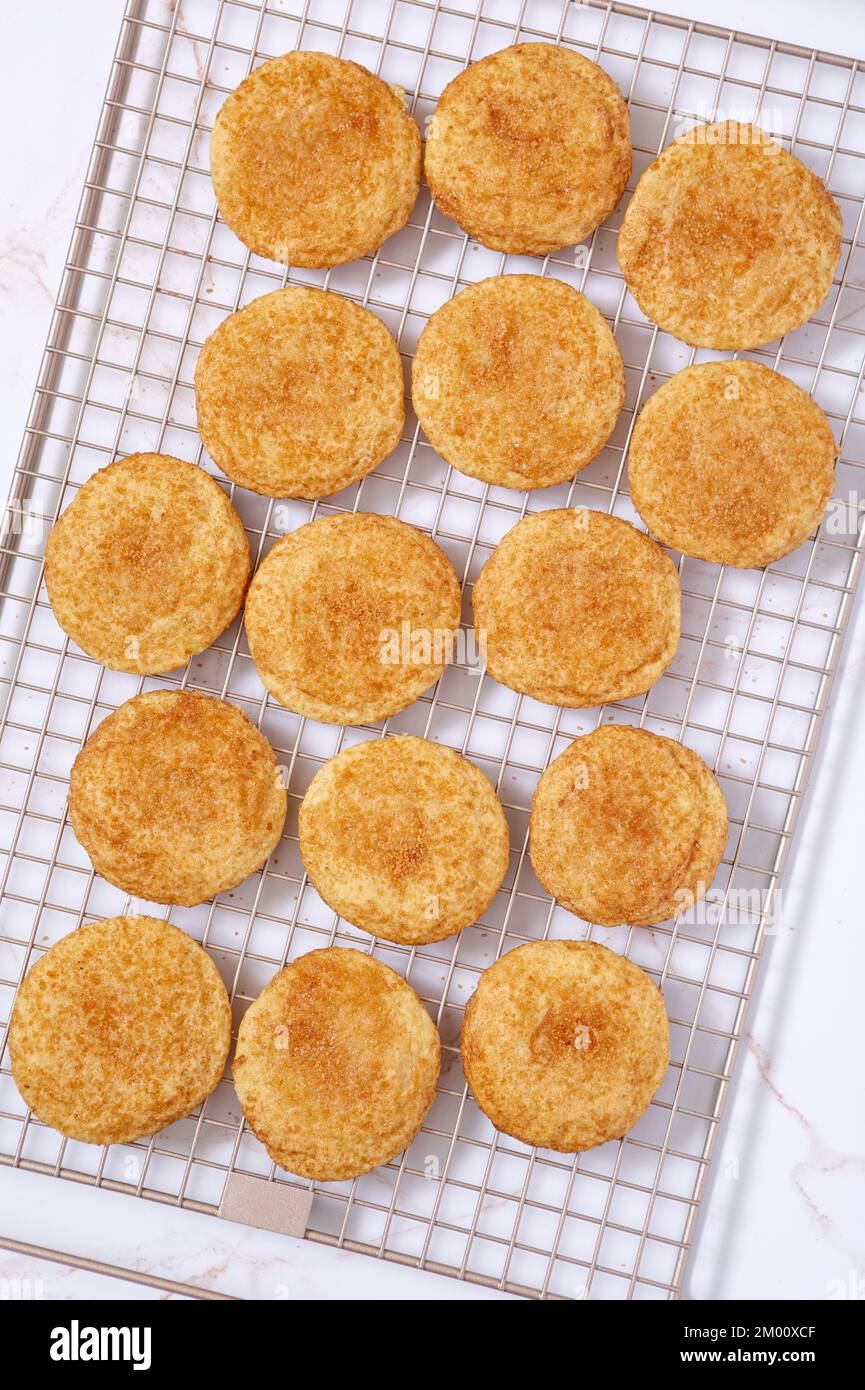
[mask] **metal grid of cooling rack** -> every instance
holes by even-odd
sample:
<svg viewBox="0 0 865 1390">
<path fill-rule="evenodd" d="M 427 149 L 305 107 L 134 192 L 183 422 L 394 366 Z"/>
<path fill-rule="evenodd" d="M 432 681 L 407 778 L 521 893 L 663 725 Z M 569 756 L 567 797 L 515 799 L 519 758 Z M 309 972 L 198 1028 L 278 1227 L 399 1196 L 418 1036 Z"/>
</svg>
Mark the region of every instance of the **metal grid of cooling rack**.
<svg viewBox="0 0 865 1390">
<path fill-rule="evenodd" d="M 306 0 L 129 0 L 4 531 L 0 675 L 7 700 L 0 730 L 0 811 L 5 825 L 0 1023 L 7 1024 L 17 983 L 37 954 L 81 921 L 143 907 L 96 878 L 65 820 L 68 769 L 85 736 L 103 716 L 142 688 L 185 685 L 235 700 L 259 723 L 288 769 L 291 809 L 284 839 L 261 874 L 203 907 L 168 914 L 210 949 L 231 988 L 237 1018 L 284 961 L 333 941 L 369 949 L 410 979 L 441 1027 L 445 1057 L 439 1092 L 422 1133 L 402 1158 L 352 1183 L 316 1185 L 308 1237 L 536 1297 L 677 1297 L 761 945 L 779 921 L 778 878 L 798 813 L 850 607 L 863 544 L 856 496 L 865 458 L 862 191 L 865 186 L 865 78 L 851 61 L 611 4 L 532 0 Z M 237 624 L 184 672 L 150 681 L 102 670 L 70 644 L 54 622 L 40 577 L 45 530 L 93 469 L 134 450 L 164 450 L 212 469 L 196 435 L 192 379 L 197 348 L 219 320 L 255 296 L 287 282 L 320 284 L 371 307 L 397 335 L 406 365 L 428 314 L 461 287 L 487 275 L 523 269 L 561 277 L 586 292 L 608 317 L 623 350 L 628 378 L 627 404 L 608 448 L 572 485 L 527 496 L 482 485 L 447 469 L 411 421 L 399 449 L 367 479 L 325 503 L 276 503 L 230 488 L 257 555 L 310 516 L 357 508 L 396 514 L 431 533 L 451 556 L 468 589 L 497 540 L 530 509 L 586 503 L 635 520 L 626 490 L 625 457 L 636 408 L 674 370 L 716 354 L 694 352 L 648 324 L 626 292 L 613 255 L 621 210 L 582 247 L 538 260 L 497 255 L 471 242 L 431 207 L 425 188 L 407 226 L 371 258 L 326 273 L 289 271 L 244 252 L 217 217 L 208 175 L 207 134 L 223 97 L 261 60 L 297 46 L 343 53 L 400 85 L 422 125 L 446 82 L 469 61 L 522 38 L 565 43 L 602 63 L 631 104 L 636 175 L 688 124 L 722 115 L 758 119 L 827 181 L 845 216 L 844 255 L 828 302 L 809 325 L 753 355 L 791 376 L 827 409 L 841 447 L 837 497 L 817 537 L 767 572 L 739 572 L 683 560 L 683 639 L 673 666 L 649 695 L 594 712 L 551 709 L 510 693 L 468 665 L 454 665 L 431 693 L 380 729 L 342 730 L 305 722 L 266 699 Z M 593 936 L 636 959 L 663 987 L 672 1023 L 672 1067 L 653 1105 L 626 1139 L 573 1158 L 529 1149 L 494 1132 L 465 1091 L 457 1051 L 463 1007 L 482 970 L 504 949 L 543 936 Z M 419 732 L 463 750 L 496 782 L 512 827 L 512 864 L 505 886 L 483 920 L 456 939 L 411 951 L 375 941 L 333 917 L 306 881 L 297 850 L 296 807 L 318 766 L 347 742 L 391 731 Z M 542 769 L 570 739 L 604 718 L 639 724 L 684 740 L 715 766 L 731 810 L 731 837 L 711 900 L 677 923 L 639 931 L 590 929 L 551 903 L 532 876 L 526 852 L 529 799 Z M 199 1112 L 147 1142 L 102 1151 L 62 1139 L 25 1112 L 4 1059 L 0 1068 L 0 1161 L 213 1213 L 231 1170 L 305 1186 L 274 1167 L 243 1125 L 228 1078 Z"/>
</svg>

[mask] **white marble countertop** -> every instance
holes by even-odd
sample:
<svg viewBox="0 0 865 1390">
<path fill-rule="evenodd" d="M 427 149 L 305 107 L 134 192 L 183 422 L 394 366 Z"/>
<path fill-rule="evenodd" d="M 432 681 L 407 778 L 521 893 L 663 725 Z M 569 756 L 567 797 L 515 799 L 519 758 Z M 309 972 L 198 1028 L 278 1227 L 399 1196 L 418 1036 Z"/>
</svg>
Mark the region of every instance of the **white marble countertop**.
<svg viewBox="0 0 865 1390">
<path fill-rule="evenodd" d="M 860 1022 L 865 943 L 858 879 L 865 825 L 865 733 L 860 694 L 865 673 L 865 604 L 860 602 L 850 630 L 836 694 L 784 886 L 783 929 L 769 944 L 717 1153 L 686 1298 L 865 1298 L 865 1033 Z M 3 369 L 0 373 L 0 490 L 5 498 L 41 356 L 122 11 L 122 0 L 89 0 L 85 7 L 55 0 L 0 9 L 0 121 L 5 132 L 0 207 L 0 269 Z M 247 1298 L 496 1298 L 505 1296 L 351 1254 L 35 1175 L 0 1168 L 0 1235 Z M 672 3 L 669 11 L 865 57 L 865 23 L 858 0 L 782 0 Z M 30 1280 L 32 1292 L 58 1298 L 166 1297 L 161 1292 L 0 1250 L 0 1298 L 11 1289 L 3 1280 Z"/>
</svg>

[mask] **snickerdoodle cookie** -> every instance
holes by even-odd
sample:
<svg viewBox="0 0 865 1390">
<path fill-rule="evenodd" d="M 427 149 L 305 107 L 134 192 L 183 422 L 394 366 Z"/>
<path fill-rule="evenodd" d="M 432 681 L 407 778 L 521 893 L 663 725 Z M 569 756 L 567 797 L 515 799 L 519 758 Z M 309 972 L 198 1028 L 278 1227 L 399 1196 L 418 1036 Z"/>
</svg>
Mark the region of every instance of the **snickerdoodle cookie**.
<svg viewBox="0 0 865 1390">
<path fill-rule="evenodd" d="M 461 607 L 459 581 L 447 556 L 429 537 L 395 517 L 349 512 L 312 521 L 278 541 L 260 567 L 249 588 L 245 613 L 246 631 L 253 660 L 264 685 L 285 707 L 319 721 L 346 724 L 374 723 L 404 709 L 439 678 L 453 654 Z"/>
<path fill-rule="evenodd" d="M 240 1027 L 232 1076 L 247 1122 L 277 1164 L 299 1176 L 320 1181 L 340 1181 L 356 1177 L 394 1158 L 414 1139 L 435 1096 L 441 1053 L 438 1031 L 414 990 L 391 968 L 353 949 L 330 948 L 308 952 L 278 973 L 246 1012 Z"/>
<path fill-rule="evenodd" d="M 144 674 L 164 673 L 181 666 L 212 643 L 233 620 L 242 603 L 250 568 L 249 547 L 243 525 L 225 493 L 201 468 L 169 456 L 144 453 L 115 462 L 90 477 L 50 531 L 46 548 L 45 580 L 56 621 L 88 655 L 111 669 Z"/>
<path fill-rule="evenodd" d="M 404 385 L 399 351 L 394 339 L 376 315 L 338 294 L 310 287 L 291 286 L 260 297 L 224 320 L 205 341 L 196 364 L 195 383 L 199 433 L 212 458 L 235 483 L 265 496 L 316 499 L 336 493 L 366 475 L 397 446 L 404 423 Z"/>
<path fill-rule="evenodd" d="M 287 264 L 308 267 L 331 267 L 371 254 L 407 222 L 419 190 L 421 146 L 419 127 L 405 109 L 404 95 L 362 66 L 326 53 L 299 51 L 284 54 L 261 65 L 226 99 L 216 118 L 210 145 L 211 172 L 220 213 L 233 232 L 252 252 Z"/>
<path fill-rule="evenodd" d="M 728 821 L 725 798 L 714 775 L 696 753 L 679 743 L 640 728 L 607 724 L 573 742 L 543 773 L 534 796 L 530 824 L 530 858 L 537 878 L 559 903 L 585 920 L 608 927 L 620 925 L 648 926 L 673 918 L 703 897 L 712 883 L 726 845 Z"/>
<path fill-rule="evenodd" d="M 563 281 L 531 275 L 507 275 L 485 279 L 439 307 L 421 334 L 412 367 L 412 399 L 416 414 L 428 438 L 447 462 L 468 475 L 499 486 L 523 489 L 546 487 L 571 478 L 598 454 L 611 434 L 625 398 L 625 376 L 621 354 L 605 319 L 588 299 Z"/>
<path fill-rule="evenodd" d="M 680 585 L 675 565 L 657 544 L 626 521 L 589 509 L 555 509 L 528 516 L 507 533 L 480 573 L 473 591 L 474 616 L 478 645 L 486 651 L 487 671 L 507 687 L 545 703 L 574 707 L 588 707 L 641 694 L 657 682 L 675 654 L 680 634 Z"/>
<path fill-rule="evenodd" d="M 789 379 L 756 362 L 738 360 L 697 364 L 676 374 L 647 401 L 636 422 L 629 449 L 629 478 L 632 501 L 649 529 L 662 543 L 698 559 L 747 568 L 764 566 L 794 551 L 820 525 L 835 485 L 836 446 L 829 421 L 820 407 Z"/>
<path fill-rule="evenodd" d="M 525 43 L 502 49 L 472 64 L 446 87 L 438 103 L 427 137 L 424 168 L 436 207 L 484 245 L 503 252 L 540 255 L 582 241 L 615 208 L 632 170 L 628 110 L 617 85 L 599 66 L 567 47 L 541 43 Z"/>
<path fill-rule="evenodd" d="M 69 813 L 73 828 L 98 873 L 129 894 L 153 902 L 192 906 L 234 887 L 263 864 L 281 837 L 288 798 L 271 746 L 240 709 L 226 701 L 196 692 L 159 690 L 135 696 L 102 721 L 77 756 L 70 774 Z"/>
<path fill-rule="evenodd" d="M 461 1045 L 464 1073 L 475 1099 L 497 1129 L 527 1144 L 562 1152 L 581 1152 L 625 1135 L 646 1110 L 665 1075 L 669 1060 L 669 1025 L 662 995 L 643 969 L 598 943 L 542 940 L 511 950 L 484 973 L 467 1007 Z"/>
<path fill-rule="evenodd" d="M 694 128 L 665 149 L 644 172 L 625 213 L 618 239 L 618 258 L 628 286 L 647 318 L 690 345 L 719 349 L 749 349 L 776 339 L 806 323 L 827 297 L 841 252 L 842 213 L 819 178 L 757 126 L 724 121 Z"/>
<path fill-rule="evenodd" d="M 307 873 L 322 898 L 346 920 L 373 934 L 399 943 L 418 944 L 442 940 L 475 921 L 486 910 L 503 880 L 509 864 L 509 832 L 502 806 L 484 773 L 454 750 L 412 735 L 370 740 L 347 749 L 321 767 L 308 789 L 299 812 L 300 850 Z"/>
<path fill-rule="evenodd" d="M 211 1092 L 222 1078 L 230 1046 L 231 1012 L 227 991 L 213 960 L 191 937 L 170 923 L 147 917 L 121 917 L 84 925 L 61 939 L 30 969 L 18 991 L 10 1028 L 10 1053 L 13 1076 L 21 1094 L 38 1118 L 71 1139 L 97 1144 L 126 1143 L 153 1134 L 192 1112 Z"/>
</svg>

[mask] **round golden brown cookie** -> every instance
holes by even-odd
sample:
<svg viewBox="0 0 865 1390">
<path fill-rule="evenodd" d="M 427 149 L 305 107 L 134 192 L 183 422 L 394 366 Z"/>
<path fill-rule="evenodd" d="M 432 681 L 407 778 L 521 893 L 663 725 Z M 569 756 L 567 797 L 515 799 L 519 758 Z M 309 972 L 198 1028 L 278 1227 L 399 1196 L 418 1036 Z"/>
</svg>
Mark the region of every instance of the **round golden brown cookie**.
<svg viewBox="0 0 865 1390">
<path fill-rule="evenodd" d="M 505 275 L 483 280 L 445 303 L 431 318 L 418 342 L 412 370 L 412 397 L 416 414 L 430 441 L 449 464 L 471 476 L 499 486 L 523 489 L 545 487 L 570 479 L 597 455 L 610 436 L 626 395 L 622 355 L 602 315 L 584 296 L 564 282 L 532 275 Z"/>
<path fill-rule="evenodd" d="M 842 224 L 840 210 L 821 182 L 800 160 L 776 144 L 759 127 L 730 121 L 695 128 L 666 148 L 644 172 L 628 205 L 618 237 L 618 260 L 632 294 L 647 318 L 688 344 L 717 349 L 749 349 L 780 337 L 803 324 L 815 313 L 827 296 L 840 257 Z"/>
<path fill-rule="evenodd" d="M 588 707 L 641 694 L 655 684 L 673 658 L 679 641 L 681 594 L 676 566 L 654 541 L 623 520 L 589 509 L 554 509 L 525 518 L 507 533 L 480 573 L 473 590 L 475 630 L 479 649 L 485 652 L 488 672 L 507 687 L 544 703 L 572 707 Z"/>
<path fill-rule="evenodd" d="M 441 1053 L 439 1033 L 414 990 L 393 970 L 373 958 L 352 949 L 330 948 L 310 952 L 278 972 L 247 1011 L 240 1026 L 233 1076 L 246 1121 L 278 1165 L 299 1176 L 320 1181 L 340 1181 L 357 1177 L 394 1158 L 413 1141 L 435 1096 Z"/>
<path fill-rule="evenodd" d="M 590 923 L 611 927 L 619 925 L 650 926 L 688 910 L 705 895 L 715 875 L 726 845 L 728 824 L 726 801 L 714 774 L 692 749 L 643 729 L 608 724 L 576 740 L 543 772 L 534 796 L 530 824 L 531 863 L 541 884 L 561 905 Z"/>
<path fill-rule="evenodd" d="M 270 745 L 239 708 L 222 700 L 195 692 L 158 690 L 135 696 L 105 719 L 87 741 L 74 762 L 70 776 L 69 813 L 74 832 L 100 875 L 127 893 L 152 902 L 192 906 L 236 886 L 262 865 L 281 838 L 288 803 L 282 777 Z"/>
<path fill-rule="evenodd" d="M 147 453 L 129 456 L 92 475 L 50 531 L 45 553 L 45 580 L 55 617 L 65 632 L 90 656 L 111 669 L 144 674 L 162 673 L 181 666 L 212 643 L 232 621 L 241 606 L 250 570 L 249 548 L 243 525 L 223 490 L 202 469 L 173 457 Z"/>
<path fill-rule="evenodd" d="M 461 1046 L 464 1074 L 478 1104 L 497 1129 L 529 1145 L 570 1153 L 581 1152 L 625 1135 L 646 1110 L 663 1079 L 669 1062 L 669 1025 L 662 995 L 646 973 L 631 961 L 594 942 L 539 941 L 511 950 L 483 974 L 466 1010 Z"/>
<path fill-rule="evenodd" d="M 404 385 L 400 356 L 395 340 L 375 315 L 340 295 L 310 287 L 289 287 L 264 295 L 224 320 L 203 344 L 196 366 L 195 380 L 198 427 L 204 444 L 219 467 L 237 484 L 266 496 L 315 499 L 331 495 L 366 475 L 398 445 L 404 422 Z"/>
<path fill-rule="evenodd" d="M 214 123 L 210 148 L 211 172 L 219 210 L 227 225 L 252 252 L 287 264 L 308 267 L 332 267 L 373 253 L 407 222 L 419 190 L 421 149 L 419 128 L 406 111 L 403 94 L 358 64 L 325 53 L 291 52 L 268 61 L 248 76 L 223 104 Z"/>
<path fill-rule="evenodd" d="M 488 248 L 504 252 L 541 255 L 582 241 L 617 206 L 631 171 L 631 148 L 628 109 L 618 87 L 599 66 L 569 49 L 545 43 L 526 43 L 502 49 L 471 65 L 447 85 L 439 101 L 427 135 L 424 168 L 435 206 Z"/>
<path fill-rule="evenodd" d="M 453 652 L 461 605 L 459 581 L 445 553 L 428 537 L 408 524 L 388 516 L 349 512 L 311 522 L 277 542 L 257 572 L 249 588 L 244 618 L 250 650 L 262 682 L 279 702 L 298 713 L 320 721 L 343 724 L 375 723 L 405 708 L 440 677 Z"/>
<path fill-rule="evenodd" d="M 666 545 L 703 560 L 747 568 L 764 566 L 794 551 L 819 527 L 834 489 L 836 444 L 825 412 L 792 381 L 756 362 L 732 360 L 694 365 L 676 374 L 649 399 L 638 417 L 629 449 L 629 476 L 632 501 L 651 532 Z"/>
<path fill-rule="evenodd" d="M 502 806 L 484 773 L 454 750 L 411 735 L 367 741 L 345 750 L 323 766 L 309 786 L 299 812 L 300 850 L 307 874 L 322 898 L 345 920 L 389 941 L 413 944 L 441 941 L 477 920 L 488 907 L 502 883 L 509 864 L 509 832 Z"/>
<path fill-rule="evenodd" d="M 148 917 L 119 917 L 82 926 L 57 942 L 30 970 L 19 988 L 10 1026 L 10 1053 L 13 1076 L 22 1097 L 38 1118 L 71 1139 L 94 1144 L 126 1143 L 154 1134 L 193 1111 L 212 1092 L 223 1076 L 231 1035 L 231 1011 L 227 991 L 215 963 L 197 943 L 172 924 Z"/>
</svg>

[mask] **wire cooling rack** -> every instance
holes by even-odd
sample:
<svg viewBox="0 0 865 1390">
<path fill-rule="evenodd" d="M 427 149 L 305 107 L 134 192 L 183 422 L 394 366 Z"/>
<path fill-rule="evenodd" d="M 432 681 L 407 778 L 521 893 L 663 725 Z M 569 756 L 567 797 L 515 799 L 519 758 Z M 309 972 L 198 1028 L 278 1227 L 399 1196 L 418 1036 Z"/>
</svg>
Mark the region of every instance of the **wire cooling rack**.
<svg viewBox="0 0 865 1390">
<path fill-rule="evenodd" d="M 144 908 L 96 877 L 65 819 L 69 767 L 85 737 L 108 712 L 143 688 L 189 686 L 234 700 L 260 724 L 288 771 L 291 804 L 285 836 L 263 872 L 206 906 L 168 914 L 210 949 L 232 992 L 236 1019 L 285 960 L 333 942 L 366 948 L 410 979 L 441 1027 L 445 1055 L 439 1093 L 422 1132 L 403 1157 L 352 1183 L 315 1185 L 307 1237 L 535 1297 L 660 1298 L 677 1297 L 761 946 L 779 921 L 778 879 L 804 792 L 863 548 L 857 493 L 865 457 L 862 195 L 865 184 L 865 80 L 854 62 L 615 5 L 503 0 L 357 0 L 353 3 L 129 0 L 22 453 L 3 539 L 0 780 L 4 841 L 0 1023 L 7 1024 L 18 980 L 41 951 L 85 920 Z M 647 696 L 598 711 L 557 710 L 507 692 L 467 660 L 450 668 L 434 690 L 381 728 L 346 730 L 310 723 L 273 704 L 259 682 L 238 624 L 183 672 L 146 680 L 102 670 L 62 635 L 45 600 L 41 560 L 48 526 L 93 470 L 133 450 L 163 450 L 215 470 L 198 442 L 192 383 L 199 345 L 225 314 L 285 282 L 323 285 L 372 308 L 398 337 L 406 368 L 426 318 L 459 288 L 490 274 L 528 270 L 561 278 L 581 289 L 608 315 L 627 363 L 628 399 L 611 443 L 574 484 L 527 495 L 484 486 L 447 468 L 411 421 L 398 450 L 367 479 L 325 503 L 273 502 L 230 488 L 258 557 L 284 532 L 314 517 L 357 508 L 397 515 L 435 536 L 465 579 L 465 594 L 496 543 L 528 510 L 582 503 L 633 519 L 624 465 L 636 408 L 676 369 L 719 354 L 695 353 L 648 323 L 627 293 L 614 258 L 621 209 L 583 246 L 541 259 L 502 256 L 479 247 L 433 209 L 424 188 L 408 225 L 371 258 L 325 273 L 287 270 L 246 253 L 217 217 L 208 171 L 208 132 L 222 99 L 261 60 L 299 46 L 350 56 L 401 87 L 422 126 L 443 87 L 467 62 L 522 38 L 563 43 L 602 63 L 631 104 L 636 178 L 657 151 L 697 120 L 756 117 L 825 180 L 845 215 L 840 275 L 819 315 L 794 334 L 753 354 L 809 389 L 831 417 L 841 449 L 837 496 L 817 537 L 766 571 L 740 572 L 682 560 L 683 641 L 671 669 Z M 544 936 L 593 937 L 632 957 L 662 985 L 672 1022 L 672 1062 L 662 1090 L 629 1136 L 574 1158 L 528 1148 L 495 1132 L 465 1090 L 457 1049 L 464 1006 L 481 973 L 503 949 Z M 481 922 L 448 942 L 410 950 L 375 942 L 332 915 L 303 876 L 295 820 L 302 793 L 323 761 L 354 740 L 400 730 L 423 734 L 466 752 L 496 783 L 511 822 L 512 860 L 505 886 Z M 683 920 L 646 931 L 591 929 L 553 904 L 533 877 L 526 851 L 530 796 L 547 761 L 602 719 L 642 725 L 688 742 L 716 769 L 731 809 L 731 839 L 712 896 Z M 246 1129 L 228 1077 L 198 1113 L 145 1142 L 102 1150 L 63 1139 L 25 1111 L 4 1058 L 0 1072 L 0 1159 L 8 1164 L 214 1213 L 231 1172 L 307 1188 L 275 1168 Z"/>
</svg>

